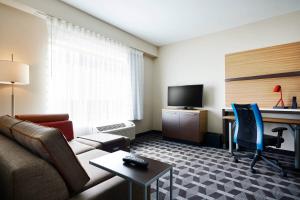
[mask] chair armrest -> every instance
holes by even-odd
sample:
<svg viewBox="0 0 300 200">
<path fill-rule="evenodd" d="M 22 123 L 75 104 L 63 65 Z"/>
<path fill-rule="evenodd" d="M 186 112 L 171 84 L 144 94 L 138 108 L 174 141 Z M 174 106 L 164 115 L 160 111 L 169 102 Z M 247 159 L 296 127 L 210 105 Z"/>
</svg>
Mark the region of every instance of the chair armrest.
<svg viewBox="0 0 300 200">
<path fill-rule="evenodd" d="M 273 132 L 283 132 L 285 130 L 289 130 L 285 127 L 275 127 L 277 128 L 273 128 L 272 131 Z"/>
<path fill-rule="evenodd" d="M 272 131 L 272 132 L 276 132 L 278 133 L 277 135 L 277 139 L 276 148 L 280 148 L 282 143 L 284 142 L 284 139 L 282 137 L 283 131 L 288 130 L 286 127 L 275 127 L 277 128 L 273 128 Z"/>
</svg>

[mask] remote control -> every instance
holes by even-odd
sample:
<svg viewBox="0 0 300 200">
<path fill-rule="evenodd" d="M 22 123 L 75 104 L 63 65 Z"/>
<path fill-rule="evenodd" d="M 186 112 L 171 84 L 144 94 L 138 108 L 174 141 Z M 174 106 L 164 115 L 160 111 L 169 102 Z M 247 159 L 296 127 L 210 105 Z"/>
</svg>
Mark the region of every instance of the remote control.
<svg viewBox="0 0 300 200">
<path fill-rule="evenodd" d="M 127 156 L 123 158 L 124 163 L 135 167 L 136 165 L 136 167 L 147 168 L 148 164 L 148 162 L 141 158 L 138 158 L 138 157 L 134 155 L 129 155 L 131 156 Z"/>
</svg>

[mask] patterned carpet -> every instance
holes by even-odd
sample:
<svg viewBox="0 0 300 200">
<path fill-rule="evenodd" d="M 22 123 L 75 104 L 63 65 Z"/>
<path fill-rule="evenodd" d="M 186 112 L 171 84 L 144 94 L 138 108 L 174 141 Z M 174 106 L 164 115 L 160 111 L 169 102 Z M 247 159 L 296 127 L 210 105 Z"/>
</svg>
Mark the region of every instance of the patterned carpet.
<svg viewBox="0 0 300 200">
<path fill-rule="evenodd" d="M 238 163 L 234 163 L 226 150 L 219 149 L 208 147 L 202 147 L 163 140 L 162 137 L 156 134 L 148 134 L 137 138 L 132 147 L 132 152 L 137 154 L 143 156 L 172 164 L 174 168 L 173 179 L 173 199 L 181 200 L 186 199 L 190 200 L 207 199 L 218 199 L 222 200 L 231 199 L 279 199 L 283 200 L 294 199 L 300 199 L 300 173 L 295 171 L 287 170 L 288 174 L 288 178 L 283 178 L 275 171 L 271 168 L 267 167 L 261 160 L 256 164 L 257 174 L 252 174 L 249 169 L 250 159 L 243 159 Z M 160 191 L 159 195 L 161 200 L 165 199 L 169 199 L 169 174 L 165 174 L 159 181 Z M 272 154 L 279 158 L 281 164 L 287 168 L 291 168 L 293 161 L 293 157 Z M 157 183 L 153 183 L 151 191 L 152 199 L 156 199 L 155 187 Z"/>
</svg>

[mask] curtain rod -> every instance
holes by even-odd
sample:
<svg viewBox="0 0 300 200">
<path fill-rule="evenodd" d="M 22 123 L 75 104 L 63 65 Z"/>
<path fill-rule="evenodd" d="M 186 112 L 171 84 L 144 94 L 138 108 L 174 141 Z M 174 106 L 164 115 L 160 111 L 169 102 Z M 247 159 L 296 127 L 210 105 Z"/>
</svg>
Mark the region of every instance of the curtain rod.
<svg viewBox="0 0 300 200">
<path fill-rule="evenodd" d="M 126 44 L 124 42 L 117 40 L 116 40 L 115 39 L 108 36 L 102 35 L 104 34 L 97 32 L 99 31 L 91 30 L 88 28 L 80 26 L 82 25 L 77 25 L 62 18 L 48 14 L 37 10 L 35 12 L 35 15 L 42 18 L 42 19 L 46 19 L 50 17 L 51 18 L 56 18 L 56 19 L 68 22 L 76 26 L 79 26 L 85 29 L 92 31 L 101 35 L 104 37 L 115 40 L 116 41 L 121 43 L 122 44 L 129 47 L 130 48 L 141 52 L 146 55 L 152 57 L 156 57 L 152 55 L 145 52 L 141 50 Z"/>
</svg>

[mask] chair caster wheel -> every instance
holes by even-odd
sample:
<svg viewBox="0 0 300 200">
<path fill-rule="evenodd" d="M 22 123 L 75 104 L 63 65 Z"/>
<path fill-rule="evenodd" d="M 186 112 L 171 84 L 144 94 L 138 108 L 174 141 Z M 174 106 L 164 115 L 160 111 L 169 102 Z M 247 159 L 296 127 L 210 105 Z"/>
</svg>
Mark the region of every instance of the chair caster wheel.
<svg viewBox="0 0 300 200">
<path fill-rule="evenodd" d="M 252 168 L 251 171 L 252 173 L 256 173 L 256 170 Z"/>
<path fill-rule="evenodd" d="M 287 172 L 283 171 L 279 174 L 283 177 L 287 177 Z"/>
<path fill-rule="evenodd" d="M 234 158 L 234 162 L 237 163 L 239 162 L 237 158 Z"/>
</svg>

